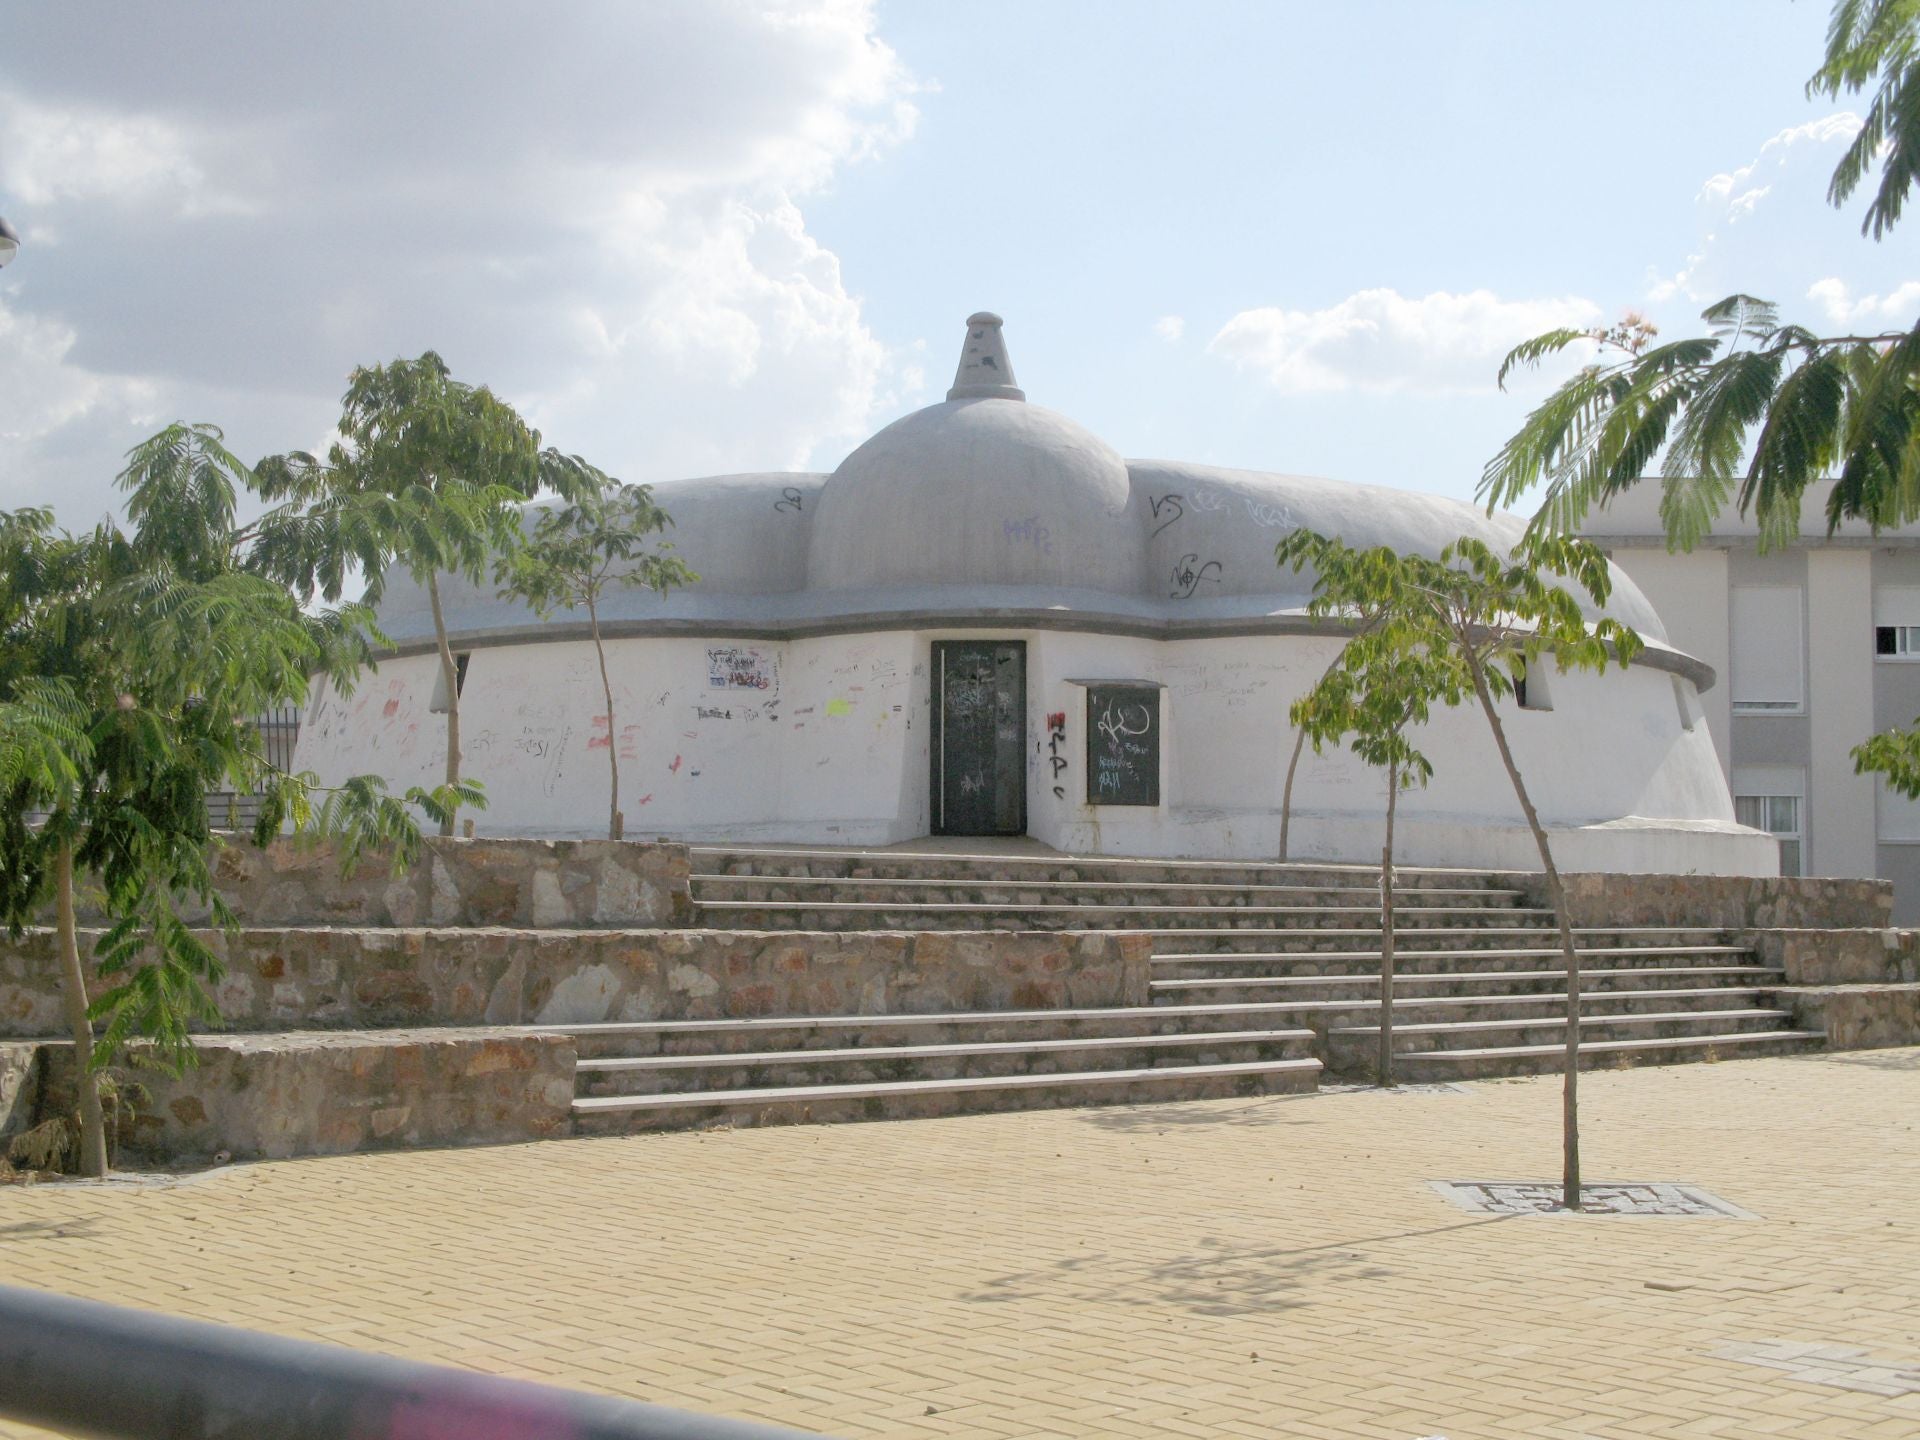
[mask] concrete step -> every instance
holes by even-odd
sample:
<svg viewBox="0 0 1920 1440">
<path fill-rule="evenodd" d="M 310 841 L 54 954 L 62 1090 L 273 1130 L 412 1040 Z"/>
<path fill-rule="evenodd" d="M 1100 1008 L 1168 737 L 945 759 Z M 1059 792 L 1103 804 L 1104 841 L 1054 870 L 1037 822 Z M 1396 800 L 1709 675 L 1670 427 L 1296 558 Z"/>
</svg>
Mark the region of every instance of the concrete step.
<svg viewBox="0 0 1920 1440">
<path fill-rule="evenodd" d="M 785 1051 L 854 1049 L 895 1046 L 962 1045 L 992 1042 L 1027 1043 L 1037 1040 L 1164 1037 L 1229 1030 L 1284 1028 L 1298 1007 L 1282 1003 L 1248 1002 L 875 1015 L 834 1015 L 621 1022 L 525 1027 L 528 1031 L 570 1035 L 583 1060 L 617 1056 L 710 1056 Z"/>
<path fill-rule="evenodd" d="M 1179 928 L 1136 927 L 1152 935 L 1155 958 L 1200 953 L 1231 953 L 1342 957 L 1370 961 L 1377 969 L 1381 931 L 1376 917 L 1372 925 L 1282 929 L 1185 927 Z M 1529 950 L 1556 957 L 1560 954 L 1558 931 L 1552 925 L 1497 926 L 1479 925 L 1432 925 L 1399 932 L 1397 951 L 1404 954 L 1467 950 Z M 1728 944 L 1726 932 L 1703 928 L 1653 927 L 1576 928 L 1576 946 L 1583 949 L 1667 949 Z"/>
<path fill-rule="evenodd" d="M 1579 1058 L 1581 1070 L 1706 1061 L 1799 1053 L 1822 1046 L 1826 1038 L 1820 1031 L 1785 1029 L 1685 1036 L 1588 1039 L 1585 1024 Z M 1395 1054 L 1394 1079 L 1401 1083 L 1427 1083 L 1560 1072 L 1564 1066 L 1564 1038 L 1559 1044 L 1509 1045 L 1441 1050 L 1415 1050 Z M 1365 1072 L 1371 1074 L 1372 1060 L 1366 1060 Z"/>
<path fill-rule="evenodd" d="M 1154 1000 L 1202 1003 L 1208 1000 L 1297 1000 L 1313 1003 L 1330 1003 L 1352 997 L 1378 998 L 1379 976 L 1245 976 L 1154 978 L 1149 987 Z M 1714 967 L 1702 975 L 1698 970 L 1635 968 L 1583 972 L 1583 990 L 1591 994 L 1634 994 L 1658 996 L 1680 988 L 1769 991 L 1780 973 L 1754 966 Z M 1456 994 L 1467 1000 L 1491 1000 L 1508 996 L 1523 998 L 1565 993 L 1565 974 L 1545 971 L 1523 979 L 1497 972 L 1489 975 L 1429 976 L 1396 976 L 1395 1003 L 1401 1005 Z"/>
<path fill-rule="evenodd" d="M 665 1095 L 583 1096 L 572 1102 L 575 1127 L 580 1133 L 611 1133 L 647 1129 L 683 1128 L 714 1124 L 747 1125 L 893 1119 L 1092 1104 L 1153 1103 L 1236 1096 L 1304 1092 L 1316 1089 L 1322 1062 L 1303 1057 L 1214 1065 L 1203 1064 L 1049 1074 L 691 1091 Z"/>
<path fill-rule="evenodd" d="M 1079 1073 L 1110 1069 L 1149 1070 L 1175 1065 L 1245 1063 L 1310 1055 L 1314 1034 L 1305 1029 L 1200 1031 L 1192 1033 L 1148 1036 L 1070 1037 L 1011 1041 L 775 1050 L 693 1055 L 663 1055 L 582 1060 L 578 1065 L 579 1093 L 586 1095 L 665 1094 L 686 1090 L 759 1089 L 817 1085 Z"/>
<path fill-rule="evenodd" d="M 1378 933 L 1378 907 L 1250 905 L 1023 904 L 1019 905 L 967 902 L 924 903 L 701 901 L 694 906 L 697 925 L 736 929 L 887 930 L 972 929 L 1039 930 L 1070 928 L 1129 929 L 1173 929 L 1186 926 L 1232 928 L 1258 926 L 1289 931 L 1345 926 L 1357 933 Z M 1410 906 L 1398 912 L 1401 928 L 1410 932 L 1428 926 L 1499 929 L 1538 923 L 1551 912 L 1513 908 L 1450 906 Z"/>
<path fill-rule="evenodd" d="M 1744 966 L 1709 969 L 1636 969 L 1583 976 L 1582 992 L 1588 996 L 1656 998 L 1677 993 L 1731 993 L 1765 995 L 1777 990 L 1779 972 Z M 1377 976 L 1285 976 L 1246 978 L 1262 982 L 1253 988 L 1229 976 L 1192 982 L 1185 977 L 1157 983 L 1154 999 L 1245 995 L 1326 1005 L 1377 998 L 1381 986 Z M 1394 994 L 1397 1006 L 1446 999 L 1468 1003 L 1565 997 L 1565 976 L 1555 971 L 1528 975 L 1396 976 Z M 1191 982 L 1209 986 L 1195 991 L 1187 987 Z"/>
<path fill-rule="evenodd" d="M 1275 977 L 1328 982 L 1377 980 L 1383 964 L 1379 952 L 1197 952 L 1152 955 L 1150 962 L 1155 976 L 1168 979 Z M 1521 984 L 1545 978 L 1565 978 L 1559 953 L 1499 948 L 1396 953 L 1395 979 L 1407 983 Z M 1702 973 L 1745 972 L 1755 967 L 1750 950 L 1740 946 L 1580 949 L 1581 973 L 1645 972 L 1650 975 L 1679 971 Z"/>
<path fill-rule="evenodd" d="M 1669 1013 L 1682 1011 L 1731 1012 L 1746 1007 L 1763 1008 L 1773 992 L 1762 988 L 1714 986 L 1710 987 L 1614 991 L 1582 991 L 1582 1019 L 1616 1018 L 1629 1015 Z M 1565 1016 L 1566 998 L 1563 991 L 1532 994 L 1456 995 L 1409 998 L 1397 995 L 1393 1005 L 1396 1026 L 1443 1020 L 1495 1020 L 1533 1016 Z"/>
<path fill-rule="evenodd" d="M 906 878 L 734 875 L 695 873 L 690 878 L 694 902 L 833 903 L 859 902 L 904 905 L 931 903 L 981 903 L 1026 906 L 1053 903 L 1092 905 L 1117 902 L 1161 906 L 1197 905 L 1235 907 L 1264 903 L 1379 909 L 1377 886 L 1270 883 L 1236 885 L 1190 881 L 1068 880 L 1043 878 L 997 881 L 955 876 Z M 1402 905 L 1454 904 L 1488 909 L 1522 904 L 1524 893 L 1514 889 L 1432 885 L 1402 888 L 1398 893 Z"/>
<path fill-rule="evenodd" d="M 1582 1034 L 1598 1040 L 1624 1039 L 1703 1038 L 1734 1033 L 1771 1032 L 1791 1027 L 1791 1011 L 1754 1006 L 1723 1010 L 1666 1010 L 1609 1015 L 1582 1015 Z M 1396 1005 L 1395 1054 L 1565 1044 L 1566 1021 L 1563 1015 L 1545 1014 L 1488 1019 L 1401 1022 Z M 1335 1072 L 1350 1073 L 1368 1068 L 1378 1047 L 1379 1025 L 1375 1024 L 1336 1024 L 1327 1031 L 1328 1061 Z"/>
<path fill-rule="evenodd" d="M 694 871 L 703 874 L 863 879 L 983 879 L 993 881 L 1055 880 L 1135 883 L 1188 882 L 1234 886 L 1273 884 L 1379 887 L 1379 867 L 1325 862 L 1291 863 L 972 853 L 959 852 L 711 845 L 690 846 Z M 1459 888 L 1523 889 L 1532 878 L 1522 873 L 1424 867 L 1413 869 L 1396 867 L 1396 882 L 1402 886 L 1440 885 Z"/>
</svg>

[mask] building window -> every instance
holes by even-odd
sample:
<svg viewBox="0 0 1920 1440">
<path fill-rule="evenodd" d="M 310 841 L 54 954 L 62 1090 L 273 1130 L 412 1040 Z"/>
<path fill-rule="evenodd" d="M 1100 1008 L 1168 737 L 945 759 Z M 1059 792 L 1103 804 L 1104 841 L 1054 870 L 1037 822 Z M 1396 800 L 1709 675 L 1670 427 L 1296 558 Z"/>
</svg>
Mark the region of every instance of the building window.
<svg viewBox="0 0 1920 1440">
<path fill-rule="evenodd" d="M 1544 664 L 1539 664 L 1514 679 L 1514 691 L 1517 703 L 1523 709 L 1538 711 L 1549 711 L 1553 709 L 1552 700 Z"/>
<path fill-rule="evenodd" d="M 1888 786 L 1883 777 L 1877 777 L 1876 790 L 1877 838 L 1881 843 L 1920 844 L 1920 799 L 1911 798 Z"/>
<path fill-rule="evenodd" d="M 1773 834 L 1779 842 L 1781 875 L 1793 876 L 1802 875 L 1801 797 L 1797 795 L 1743 795 L 1735 797 L 1736 820 L 1741 824 Z"/>
<path fill-rule="evenodd" d="M 1920 625 L 1882 625 L 1875 628 L 1875 655 L 1880 658 L 1920 658 Z"/>
<path fill-rule="evenodd" d="M 428 713 L 445 714 L 451 709 L 443 670 L 435 659 L 435 680 Z M 462 696 L 471 656 L 470 651 L 455 654 L 455 682 L 453 696 Z"/>
<path fill-rule="evenodd" d="M 1801 713 L 1805 708 L 1803 603 L 1802 590 L 1796 586 L 1746 586 L 1733 588 L 1731 599 L 1731 708 L 1738 713 Z"/>
</svg>

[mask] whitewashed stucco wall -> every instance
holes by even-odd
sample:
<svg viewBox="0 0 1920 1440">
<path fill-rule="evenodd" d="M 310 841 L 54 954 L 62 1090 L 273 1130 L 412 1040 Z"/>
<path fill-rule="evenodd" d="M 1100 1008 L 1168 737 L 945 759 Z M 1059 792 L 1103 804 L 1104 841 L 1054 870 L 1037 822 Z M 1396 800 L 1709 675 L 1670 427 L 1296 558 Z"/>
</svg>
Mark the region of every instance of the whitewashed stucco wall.
<svg viewBox="0 0 1920 1440">
<path fill-rule="evenodd" d="M 1281 784 L 1293 737 L 1285 713 L 1337 653 L 1337 640 L 1285 635 L 1163 641 L 1069 631 L 886 632 L 777 641 L 644 638 L 608 642 L 618 725 L 608 736 L 592 646 L 584 641 L 474 649 L 462 697 L 465 773 L 486 783 L 490 805 L 475 817 L 479 833 L 558 836 L 604 833 L 607 745 L 618 745 L 628 835 L 882 845 L 928 833 L 931 641 L 942 638 L 1018 638 L 1028 644 L 1027 787 L 1030 835 L 1068 852 L 1268 859 L 1277 849 Z M 1772 874 L 1773 842 L 1733 824 L 1731 801 L 1707 724 L 1683 725 L 1674 677 L 1661 669 L 1551 676 L 1552 712 L 1506 710 L 1509 737 L 1541 813 L 1556 833 L 1556 857 L 1565 868 Z M 1536 867 L 1538 862 L 1483 718 L 1469 708 L 1439 716 L 1419 741 L 1437 767 L 1432 785 L 1402 798 L 1401 856 L 1410 863 Z M 443 770 L 444 717 L 429 712 L 438 666 L 431 655 L 388 660 L 348 699 L 317 682 L 296 761 L 329 781 L 376 770 L 396 788 L 437 782 Z M 1162 805 L 1149 809 L 1085 804 L 1086 691 L 1071 680 L 1157 681 L 1162 684 Z M 1383 778 L 1344 754 L 1307 753 L 1295 788 L 1294 856 L 1372 861 L 1380 845 Z M 1045 717 L 1065 712 L 1067 771 L 1051 773 Z"/>
</svg>

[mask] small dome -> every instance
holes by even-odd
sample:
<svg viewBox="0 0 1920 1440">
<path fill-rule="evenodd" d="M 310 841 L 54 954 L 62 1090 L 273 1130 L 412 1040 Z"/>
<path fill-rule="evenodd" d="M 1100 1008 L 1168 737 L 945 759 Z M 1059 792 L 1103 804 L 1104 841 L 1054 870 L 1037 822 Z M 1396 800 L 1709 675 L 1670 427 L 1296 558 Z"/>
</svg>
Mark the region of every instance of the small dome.
<svg viewBox="0 0 1920 1440">
<path fill-rule="evenodd" d="M 1126 463 L 1111 447 L 1063 415 L 1025 402 L 1013 379 L 996 316 L 983 313 L 970 318 L 968 341 L 949 400 L 913 413 L 880 431 L 849 455 L 825 485 L 812 536 L 808 581 L 816 591 L 904 586 L 1013 586 L 1132 592 L 1140 569 L 1143 537 L 1130 515 L 1131 483 Z"/>
<path fill-rule="evenodd" d="M 1141 535 L 1129 516 L 1131 486 L 1125 460 L 1091 433 L 1051 410 L 1010 399 L 948 401 L 916 412 L 881 431 L 852 453 L 827 481 L 814 524 L 808 579 L 815 590 L 921 585 L 1063 587 L 1131 592 L 1140 567 Z"/>
</svg>

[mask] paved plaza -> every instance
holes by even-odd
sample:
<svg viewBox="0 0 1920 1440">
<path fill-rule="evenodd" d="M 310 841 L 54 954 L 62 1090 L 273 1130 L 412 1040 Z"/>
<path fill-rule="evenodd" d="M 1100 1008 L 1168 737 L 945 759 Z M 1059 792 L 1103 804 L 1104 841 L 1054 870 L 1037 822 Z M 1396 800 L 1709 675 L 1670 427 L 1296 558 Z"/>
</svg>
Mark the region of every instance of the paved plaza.
<svg viewBox="0 0 1920 1440">
<path fill-rule="evenodd" d="M 1558 1080 L 868 1124 L 664 1135 L 260 1164 L 158 1186 L 0 1188 L 0 1280 L 846 1436 L 1328 1436 L 1386 1440 L 1662 1436 L 1915 1437 L 1920 1428 L 1920 1049 L 1597 1073 L 1584 1079 L 1587 1171 L 1594 1181 L 1690 1183 L 1748 1218 L 1508 1215 L 1464 1211 L 1429 1182 L 1546 1180 L 1558 1172 Z"/>
</svg>

